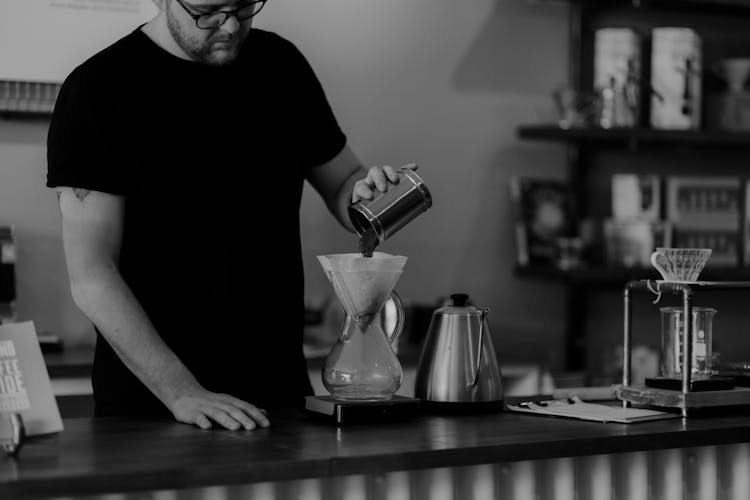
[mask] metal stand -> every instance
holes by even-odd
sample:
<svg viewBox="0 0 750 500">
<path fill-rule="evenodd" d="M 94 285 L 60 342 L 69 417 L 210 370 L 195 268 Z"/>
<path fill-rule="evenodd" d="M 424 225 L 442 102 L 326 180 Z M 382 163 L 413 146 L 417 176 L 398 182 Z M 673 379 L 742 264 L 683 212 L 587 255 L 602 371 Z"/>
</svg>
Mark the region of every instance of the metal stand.
<svg viewBox="0 0 750 500">
<path fill-rule="evenodd" d="M 701 393 L 701 398 L 695 393 L 691 393 L 692 351 L 693 347 L 692 336 L 692 322 L 693 294 L 697 291 L 717 291 L 750 290 L 750 282 L 733 281 L 729 282 L 676 282 L 648 280 L 629 281 L 624 288 L 623 376 L 623 384 L 614 392 L 623 402 L 623 406 L 628 407 L 632 402 L 660 406 L 680 408 L 683 417 L 688 417 L 688 407 L 717 406 L 737 404 L 750 404 L 750 389 L 739 389 L 723 391 L 708 391 L 714 394 Z M 645 390 L 631 385 L 632 314 L 631 292 L 643 291 L 660 294 L 682 295 L 685 321 L 682 336 L 683 347 L 682 356 L 682 390 L 675 398 L 676 391 L 653 389 Z"/>
<path fill-rule="evenodd" d="M 14 457 L 18 455 L 26 440 L 26 432 L 24 423 L 22 417 L 19 413 L 10 413 L 6 415 L 9 422 L 10 432 L 10 438 L 0 440 L 3 449 L 8 456 Z M 1 418 L 4 415 L 0 415 Z"/>
</svg>

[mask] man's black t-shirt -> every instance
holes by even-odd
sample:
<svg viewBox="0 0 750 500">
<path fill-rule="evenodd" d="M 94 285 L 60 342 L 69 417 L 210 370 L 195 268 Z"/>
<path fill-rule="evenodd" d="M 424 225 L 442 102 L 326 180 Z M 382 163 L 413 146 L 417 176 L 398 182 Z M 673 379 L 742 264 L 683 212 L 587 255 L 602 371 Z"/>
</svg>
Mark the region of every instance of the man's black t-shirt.
<svg viewBox="0 0 750 500">
<path fill-rule="evenodd" d="M 65 186 L 100 191 L 125 196 L 125 216 L 119 270 L 163 339 L 207 390 L 226 393 L 263 407 L 292 406 L 311 391 L 302 350 L 304 293 L 299 221 L 300 199 L 306 170 L 327 162 L 342 150 L 346 142 L 319 83 L 307 61 L 291 43 L 272 33 L 252 29 L 236 61 L 220 68 L 180 59 L 163 50 L 139 29 L 77 67 L 65 81 L 59 96 L 48 136 L 48 187 Z M 98 332 L 92 380 L 98 415 L 157 413 L 167 410 L 129 370 Z"/>
</svg>

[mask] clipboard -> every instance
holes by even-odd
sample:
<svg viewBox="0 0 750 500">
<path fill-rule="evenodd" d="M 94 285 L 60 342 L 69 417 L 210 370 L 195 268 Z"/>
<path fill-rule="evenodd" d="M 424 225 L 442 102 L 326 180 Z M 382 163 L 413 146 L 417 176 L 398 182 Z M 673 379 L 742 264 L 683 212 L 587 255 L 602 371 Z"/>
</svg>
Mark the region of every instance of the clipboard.
<svg viewBox="0 0 750 500">
<path fill-rule="evenodd" d="M 617 407 L 583 402 L 580 398 L 575 397 L 567 399 L 526 402 L 505 405 L 508 411 L 550 416 L 563 417 L 602 422 L 633 423 L 680 417 L 680 414 L 646 409 Z"/>
</svg>

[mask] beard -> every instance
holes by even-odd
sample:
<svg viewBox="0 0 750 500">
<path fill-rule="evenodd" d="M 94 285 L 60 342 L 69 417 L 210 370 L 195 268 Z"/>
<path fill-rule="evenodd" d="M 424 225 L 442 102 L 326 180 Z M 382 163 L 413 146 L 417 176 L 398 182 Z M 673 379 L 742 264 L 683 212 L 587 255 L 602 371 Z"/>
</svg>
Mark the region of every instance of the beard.
<svg viewBox="0 0 750 500">
<path fill-rule="evenodd" d="M 192 60 L 214 66 L 221 66 L 229 64 L 237 58 L 242 43 L 248 32 L 248 28 L 241 26 L 236 33 L 230 34 L 218 29 L 204 31 L 211 34 L 207 39 L 193 35 L 181 25 L 169 9 L 167 9 L 167 25 L 171 35 L 178 45 Z"/>
</svg>

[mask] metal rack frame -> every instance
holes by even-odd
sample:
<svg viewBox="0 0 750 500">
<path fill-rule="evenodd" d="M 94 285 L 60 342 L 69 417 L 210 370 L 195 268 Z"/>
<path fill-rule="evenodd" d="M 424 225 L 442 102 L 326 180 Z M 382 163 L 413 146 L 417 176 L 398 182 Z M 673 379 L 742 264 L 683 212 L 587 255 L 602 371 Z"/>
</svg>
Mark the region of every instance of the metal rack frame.
<svg viewBox="0 0 750 500">
<path fill-rule="evenodd" d="M 687 401 L 686 395 L 690 393 L 692 377 L 692 345 L 693 327 L 692 322 L 687 318 L 692 318 L 693 296 L 696 291 L 717 291 L 750 290 L 750 281 L 711 281 L 679 282 L 655 280 L 637 280 L 628 282 L 625 286 L 623 295 L 624 305 L 623 360 L 623 387 L 629 387 L 631 382 L 632 315 L 631 293 L 640 291 L 682 295 L 684 318 L 686 318 L 682 334 L 683 349 L 682 354 L 682 386 L 681 390 L 684 400 Z M 683 418 L 688 416 L 688 405 L 684 404 L 681 408 Z M 623 399 L 623 406 L 628 407 L 631 403 Z"/>
</svg>

